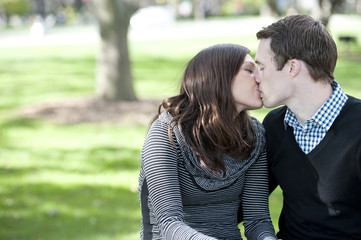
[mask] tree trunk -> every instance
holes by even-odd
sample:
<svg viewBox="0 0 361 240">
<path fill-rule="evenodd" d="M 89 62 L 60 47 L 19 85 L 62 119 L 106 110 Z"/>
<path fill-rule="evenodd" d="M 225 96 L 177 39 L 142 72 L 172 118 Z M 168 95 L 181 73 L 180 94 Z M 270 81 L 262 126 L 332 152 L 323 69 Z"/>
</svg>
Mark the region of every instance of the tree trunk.
<svg viewBox="0 0 361 240">
<path fill-rule="evenodd" d="M 45 4 L 44 0 L 36 0 L 35 3 L 35 13 L 40 16 L 41 16 L 42 19 L 45 19 L 46 15 L 45 8 Z"/>
<path fill-rule="evenodd" d="M 179 17 L 178 5 L 178 1 L 180 0 L 168 0 L 168 3 L 171 7 L 175 16 L 176 16 L 176 19 L 180 18 Z"/>
<path fill-rule="evenodd" d="M 342 0 L 319 0 L 318 3 L 318 7 L 314 8 L 312 14 L 314 18 L 319 20 L 322 21 L 327 27 L 331 15 L 341 8 L 342 4 L 346 1 Z"/>
<path fill-rule="evenodd" d="M 193 6 L 194 16 L 195 19 L 205 19 L 207 16 L 207 10 L 208 4 L 206 0 L 194 0 Z"/>
<path fill-rule="evenodd" d="M 105 100 L 128 100 L 126 101 L 136 100 L 136 98 L 133 87 L 133 78 L 131 72 L 131 66 L 128 49 L 128 30 L 130 19 L 134 10 L 129 8 L 125 2 L 121 0 L 94 0 L 95 6 L 95 11 L 97 15 L 99 24 L 101 40 L 100 52 L 98 57 L 97 70 L 96 95 L 98 97 Z"/>
<path fill-rule="evenodd" d="M 318 3 L 318 5 L 313 9 L 312 14 L 314 18 L 319 20 L 323 22 L 327 27 L 329 20 L 329 19 L 332 13 L 331 12 L 331 6 L 332 8 L 331 1 L 329 0 L 319 0 Z"/>
<path fill-rule="evenodd" d="M 217 16 L 221 15 L 222 11 L 222 1 L 225 1 L 223 0 L 194 0 L 193 3 L 193 8 L 194 18 L 197 19 L 204 19 L 210 16 Z"/>
<path fill-rule="evenodd" d="M 266 0 L 266 1 L 271 13 L 271 15 L 277 18 L 281 15 L 281 13 L 277 5 L 277 1 L 275 0 Z"/>
</svg>

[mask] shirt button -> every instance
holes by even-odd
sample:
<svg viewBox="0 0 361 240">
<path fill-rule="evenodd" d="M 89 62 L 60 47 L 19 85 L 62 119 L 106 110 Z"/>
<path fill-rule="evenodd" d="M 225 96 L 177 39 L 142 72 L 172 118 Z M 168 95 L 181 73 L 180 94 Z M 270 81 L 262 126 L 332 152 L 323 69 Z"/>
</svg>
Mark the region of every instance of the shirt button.
<svg viewBox="0 0 361 240">
<path fill-rule="evenodd" d="M 308 140 L 309 140 L 309 136 L 305 136 L 305 139 Z"/>
</svg>

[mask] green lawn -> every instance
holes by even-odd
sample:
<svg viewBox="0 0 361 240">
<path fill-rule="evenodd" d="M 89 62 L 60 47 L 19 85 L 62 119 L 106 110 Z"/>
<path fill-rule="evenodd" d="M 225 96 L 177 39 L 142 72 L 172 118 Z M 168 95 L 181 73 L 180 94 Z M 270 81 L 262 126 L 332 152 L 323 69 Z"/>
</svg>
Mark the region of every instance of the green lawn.
<svg viewBox="0 0 361 240">
<path fill-rule="evenodd" d="M 134 123 L 119 124 L 109 123 L 87 123 L 62 125 L 39 119 L 27 119 L 18 116 L 18 109 L 31 104 L 78 96 L 92 96 L 94 89 L 95 65 L 97 46 L 93 45 L 74 46 L 0 48 L 0 67 L 0 239 L 13 240 L 61 240 L 68 239 L 85 240 L 138 239 L 141 218 L 138 200 L 137 187 L 140 151 L 146 132 L 146 125 Z M 241 38 L 243 42 L 249 42 L 253 55 L 255 51 L 254 37 L 244 35 L 201 39 L 166 40 L 156 41 L 131 41 L 131 49 L 135 89 L 139 98 L 149 98 L 160 99 L 176 93 L 180 76 L 188 59 L 201 49 L 212 44 L 228 42 L 238 43 Z M 347 93 L 361 98 L 361 75 L 360 60 L 348 59 L 346 54 L 339 59 L 336 78 Z M 282 199 L 281 193 L 278 189 L 271 197 L 270 201 L 272 218 L 276 227 Z M 268 110 L 262 109 L 250 112 L 261 121 Z M 341 46 L 343 50 L 348 51 L 347 46 Z"/>
</svg>

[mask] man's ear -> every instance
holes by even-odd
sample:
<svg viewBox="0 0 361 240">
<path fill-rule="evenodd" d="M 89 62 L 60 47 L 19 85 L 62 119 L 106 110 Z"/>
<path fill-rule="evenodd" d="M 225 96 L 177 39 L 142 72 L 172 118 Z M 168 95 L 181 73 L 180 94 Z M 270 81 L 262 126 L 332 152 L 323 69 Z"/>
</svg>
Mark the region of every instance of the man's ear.
<svg viewBox="0 0 361 240">
<path fill-rule="evenodd" d="M 301 64 L 300 60 L 296 59 L 291 59 L 289 65 L 289 69 L 288 73 L 292 76 L 294 77 L 295 76 L 300 72 L 301 68 Z"/>
</svg>

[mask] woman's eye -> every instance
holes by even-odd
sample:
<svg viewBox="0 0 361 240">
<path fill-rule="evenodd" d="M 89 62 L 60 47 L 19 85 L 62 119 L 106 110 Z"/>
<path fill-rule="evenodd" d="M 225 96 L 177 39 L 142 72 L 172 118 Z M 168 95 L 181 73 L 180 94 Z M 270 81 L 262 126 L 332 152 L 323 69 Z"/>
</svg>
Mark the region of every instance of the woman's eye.
<svg viewBox="0 0 361 240">
<path fill-rule="evenodd" d="M 253 70 L 249 69 L 244 69 L 250 73 L 253 73 Z"/>
</svg>

